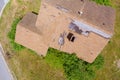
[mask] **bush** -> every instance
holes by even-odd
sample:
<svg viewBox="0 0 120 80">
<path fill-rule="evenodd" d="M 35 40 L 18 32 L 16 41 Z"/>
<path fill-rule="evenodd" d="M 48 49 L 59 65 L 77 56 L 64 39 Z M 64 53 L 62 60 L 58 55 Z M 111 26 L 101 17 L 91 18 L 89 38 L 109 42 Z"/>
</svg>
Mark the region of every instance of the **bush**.
<svg viewBox="0 0 120 80">
<path fill-rule="evenodd" d="M 59 51 L 55 49 L 49 48 L 47 54 L 45 58 L 46 62 L 50 64 L 50 65 L 56 69 L 63 69 L 63 62 L 62 58 L 59 57 L 60 53 Z"/>
<path fill-rule="evenodd" d="M 11 45 L 15 51 L 19 51 L 25 48 L 23 47 L 25 46 L 20 45 L 16 43 L 15 43 L 14 39 L 15 41 L 16 28 L 17 25 L 21 19 L 19 18 L 18 18 L 14 20 L 12 24 L 10 32 L 8 33 L 8 37 L 10 40 Z"/>
<path fill-rule="evenodd" d="M 96 60 L 91 64 L 79 59 L 75 54 L 70 54 L 63 52 L 61 52 L 55 49 L 51 48 L 49 48 L 47 55 L 45 58 L 46 61 L 53 67 L 59 69 L 64 69 L 64 72 L 68 80 L 93 80 L 95 78 L 95 74 L 97 70 L 98 70 L 103 66 L 104 60 L 102 56 L 98 56 Z"/>
<path fill-rule="evenodd" d="M 111 6 L 111 4 L 110 0 L 91 0 L 94 1 L 99 4 L 109 6 Z"/>
</svg>

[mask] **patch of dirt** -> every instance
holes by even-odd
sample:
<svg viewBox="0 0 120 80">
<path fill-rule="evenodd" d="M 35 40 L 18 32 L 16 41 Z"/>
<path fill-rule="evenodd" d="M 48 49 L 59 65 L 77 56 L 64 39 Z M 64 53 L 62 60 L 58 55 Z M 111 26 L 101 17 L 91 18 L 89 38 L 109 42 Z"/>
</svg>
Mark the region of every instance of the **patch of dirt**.
<svg viewBox="0 0 120 80">
<path fill-rule="evenodd" d="M 120 59 L 116 61 L 117 68 L 119 68 L 120 70 Z"/>
<path fill-rule="evenodd" d="M 119 70 L 120 68 L 120 59 L 116 59 L 113 63 Z"/>
<path fill-rule="evenodd" d="M 13 0 L 12 4 L 13 3 L 16 7 L 18 5 L 16 1 L 17 0 Z"/>
</svg>

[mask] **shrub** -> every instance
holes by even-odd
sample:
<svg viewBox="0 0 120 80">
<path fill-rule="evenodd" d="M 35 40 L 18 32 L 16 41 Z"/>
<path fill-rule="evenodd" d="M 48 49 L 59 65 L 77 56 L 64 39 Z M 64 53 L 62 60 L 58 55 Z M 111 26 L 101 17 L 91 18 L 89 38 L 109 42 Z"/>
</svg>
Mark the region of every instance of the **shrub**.
<svg viewBox="0 0 120 80">
<path fill-rule="evenodd" d="M 91 0 L 94 1 L 99 4 L 109 6 L 111 6 L 111 4 L 110 0 Z"/>
<path fill-rule="evenodd" d="M 10 40 L 11 45 L 15 51 L 19 51 L 25 48 L 23 47 L 25 46 L 20 45 L 16 43 L 15 43 L 14 39 L 15 41 L 16 28 L 17 25 L 21 19 L 19 18 L 18 18 L 14 20 L 12 24 L 11 29 L 8 34 L 8 37 Z"/>
<path fill-rule="evenodd" d="M 64 69 L 64 72 L 68 80 L 93 80 L 95 78 L 95 74 L 97 70 L 98 70 L 103 66 L 104 60 L 102 56 L 101 55 L 97 57 L 95 61 L 91 64 L 84 61 L 78 58 L 77 57 L 75 54 L 70 54 L 63 52 L 59 52 L 61 51 L 51 48 L 49 48 L 47 55 L 45 58 L 45 59 L 49 64 L 55 68 L 60 69 Z"/>
</svg>

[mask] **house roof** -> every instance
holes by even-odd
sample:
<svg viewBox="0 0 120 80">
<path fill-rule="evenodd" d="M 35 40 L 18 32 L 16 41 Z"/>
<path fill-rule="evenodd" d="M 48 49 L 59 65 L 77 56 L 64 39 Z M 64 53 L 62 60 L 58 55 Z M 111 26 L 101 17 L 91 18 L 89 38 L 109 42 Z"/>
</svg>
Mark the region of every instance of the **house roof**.
<svg viewBox="0 0 120 80">
<path fill-rule="evenodd" d="M 44 40 L 41 35 L 41 32 L 36 28 L 35 24 L 37 19 L 37 15 L 32 13 L 27 13 L 18 24 L 16 29 L 15 42 L 16 42 L 24 46 L 33 50 L 39 54 L 40 55 L 44 55 L 45 56 L 47 52 L 48 47 L 49 49 L 48 45 L 45 45 Z"/>
<path fill-rule="evenodd" d="M 107 6 L 99 5 L 94 2 L 87 0 L 44 0 L 42 1 L 50 5 L 60 9 L 60 10 L 64 10 L 63 11 L 68 13 L 76 17 L 81 20 L 86 22 L 92 25 L 97 28 L 102 30 L 110 34 L 113 34 L 114 32 L 114 28 L 115 14 L 115 10 L 112 8 Z M 81 16 L 80 13 L 82 10 L 83 14 Z"/>
<path fill-rule="evenodd" d="M 82 23 L 83 21 L 85 25 L 86 24 L 97 29 L 106 33 L 112 34 L 112 29 L 110 32 L 109 30 L 107 31 L 108 28 L 97 27 L 97 25 L 92 24 L 92 22 L 90 23 L 85 20 L 82 17 L 84 14 L 81 16 L 79 14 L 79 16 L 71 12 L 67 12 L 67 8 L 60 10 L 53 5 L 52 6 L 52 1 L 54 2 L 58 1 L 58 3 L 63 0 L 50 0 L 51 2 L 51 4 L 49 4 L 43 0 L 38 16 L 32 13 L 28 13 L 20 22 L 17 27 L 15 41 L 18 43 L 38 52 L 38 54 L 41 54 L 45 56 L 48 48 L 51 47 L 70 53 L 76 53 L 77 56 L 81 59 L 90 63 L 92 63 L 96 58 L 104 47 L 105 47 L 109 40 L 99 35 L 92 32 L 90 32 L 88 36 L 76 33 L 76 32 L 69 29 L 69 27 L 70 23 L 74 20 L 80 21 Z M 64 45 L 60 46 L 58 43 L 60 36 L 60 35 L 65 32 L 64 39 Z M 75 38 L 74 42 L 69 41 L 67 38 L 67 36 L 70 32 L 71 33 L 73 34 Z M 66 2 L 64 4 L 68 1 L 74 1 L 72 0 L 64 0 Z M 76 3 L 78 0 L 75 1 L 76 6 L 79 3 Z M 97 15 L 96 14 L 96 18 L 93 19 L 98 19 Z M 98 14 L 99 18 L 101 14 L 98 13 L 99 15 Z M 103 14 L 105 18 L 106 15 L 107 14 Z M 87 19 L 87 16 L 84 18 Z M 91 14 L 92 15 L 87 15 L 89 16 L 93 15 Z M 110 20 L 105 19 L 108 21 Z M 68 6 L 66 5 L 65 5 L 63 6 Z M 68 7 L 70 4 L 69 2 L 69 4 Z M 82 4 L 81 2 L 80 4 Z M 92 4 L 94 4 L 93 2 Z M 99 22 L 98 23 L 99 25 Z"/>
<path fill-rule="evenodd" d="M 37 17 L 39 17 L 35 14 L 31 13 L 27 13 L 19 23 L 20 26 L 23 26 L 28 29 L 36 33 L 41 34 L 39 30 L 36 28 L 35 24 L 37 20 Z"/>
</svg>

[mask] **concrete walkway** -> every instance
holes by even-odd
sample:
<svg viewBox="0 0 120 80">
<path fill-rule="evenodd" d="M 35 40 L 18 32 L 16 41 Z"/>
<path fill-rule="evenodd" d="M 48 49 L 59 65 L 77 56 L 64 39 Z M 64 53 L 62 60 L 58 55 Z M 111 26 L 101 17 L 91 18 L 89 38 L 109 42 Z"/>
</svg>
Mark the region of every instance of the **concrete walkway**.
<svg viewBox="0 0 120 80">
<path fill-rule="evenodd" d="M 12 75 L 5 60 L 3 54 L 4 52 L 2 47 L 0 43 L 0 80 L 14 80 Z"/>
</svg>

